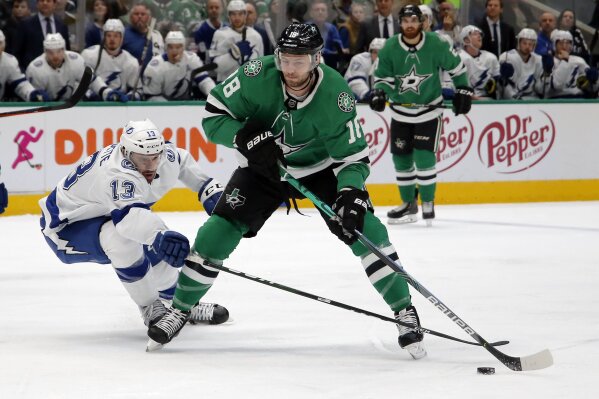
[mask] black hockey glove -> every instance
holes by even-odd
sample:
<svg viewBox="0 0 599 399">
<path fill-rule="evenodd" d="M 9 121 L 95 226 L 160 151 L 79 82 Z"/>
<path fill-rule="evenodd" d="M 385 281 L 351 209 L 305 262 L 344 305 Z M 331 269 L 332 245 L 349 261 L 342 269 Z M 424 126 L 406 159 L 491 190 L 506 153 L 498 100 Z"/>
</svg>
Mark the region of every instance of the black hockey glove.
<svg viewBox="0 0 599 399">
<path fill-rule="evenodd" d="M 357 236 L 352 233 L 355 230 L 362 232 L 363 228 L 365 215 L 368 209 L 368 199 L 369 197 L 368 192 L 354 188 L 344 188 L 339 192 L 336 200 L 332 207 L 337 216 L 328 219 L 327 224 L 331 232 L 348 245 L 352 244 L 357 240 Z"/>
<path fill-rule="evenodd" d="M 484 87 L 484 88 L 488 95 L 493 96 L 495 95 L 497 84 L 496 80 L 493 78 L 489 78 Z"/>
<path fill-rule="evenodd" d="M 551 54 L 544 54 L 546 55 L 542 55 L 542 64 L 543 70 L 546 76 L 550 75 L 552 72 L 554 65 L 554 56 Z"/>
<path fill-rule="evenodd" d="M 8 193 L 4 183 L 0 183 L 0 214 L 3 213 L 8 205 Z"/>
<path fill-rule="evenodd" d="M 471 88 L 462 86 L 456 88 L 454 97 L 452 103 L 452 109 L 455 115 L 465 114 L 469 112 L 471 108 L 472 98 L 473 92 Z"/>
<path fill-rule="evenodd" d="M 373 89 L 370 94 L 370 99 L 369 104 L 371 109 L 377 112 L 383 112 L 385 108 L 387 99 L 385 92 L 381 89 Z"/>
<path fill-rule="evenodd" d="M 253 171 L 262 176 L 274 181 L 280 181 L 278 161 L 283 159 L 282 151 L 275 141 L 271 131 L 263 128 L 262 123 L 257 121 L 248 120 L 244 126 L 237 132 L 234 141 L 238 151 L 247 159 L 248 167 Z"/>
</svg>

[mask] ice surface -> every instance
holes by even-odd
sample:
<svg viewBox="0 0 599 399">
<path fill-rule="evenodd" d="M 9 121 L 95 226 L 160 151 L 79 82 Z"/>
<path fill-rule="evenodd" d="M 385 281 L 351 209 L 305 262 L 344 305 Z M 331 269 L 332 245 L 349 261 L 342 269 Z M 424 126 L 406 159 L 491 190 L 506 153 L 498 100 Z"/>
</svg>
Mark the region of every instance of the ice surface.
<svg viewBox="0 0 599 399">
<path fill-rule="evenodd" d="M 3 305 L 0 317 L 0 399 L 80 398 L 303 398 L 598 398 L 599 362 L 599 202 L 438 206 L 435 226 L 427 229 L 423 223 L 390 227 L 390 234 L 405 269 L 449 306 L 487 340 L 511 340 L 501 351 L 520 357 L 549 347 L 556 363 L 547 370 L 517 373 L 503 366 L 485 350 L 430 336 L 425 337 L 429 357 L 416 362 L 398 347 L 395 325 L 340 309 L 222 273 L 205 299 L 227 306 L 235 323 L 216 326 L 187 326 L 175 340 L 159 352 L 145 353 L 145 328 L 136 308 L 109 265 L 63 265 L 51 252 L 41 236 L 37 216 L 0 217 L 0 296 Z M 389 310 L 366 278 L 359 261 L 331 234 L 313 210 L 307 210 L 308 217 L 278 211 L 255 239 L 244 240 L 225 265 L 306 291 L 390 316 Z M 413 300 L 424 326 L 466 339 L 465 333 L 412 289 Z M 191 237 L 206 217 L 199 213 L 162 213 L 167 225 Z M 496 367 L 496 375 L 477 375 L 477 366 Z M 382 217 L 388 209 L 380 207 L 376 213 Z"/>
</svg>

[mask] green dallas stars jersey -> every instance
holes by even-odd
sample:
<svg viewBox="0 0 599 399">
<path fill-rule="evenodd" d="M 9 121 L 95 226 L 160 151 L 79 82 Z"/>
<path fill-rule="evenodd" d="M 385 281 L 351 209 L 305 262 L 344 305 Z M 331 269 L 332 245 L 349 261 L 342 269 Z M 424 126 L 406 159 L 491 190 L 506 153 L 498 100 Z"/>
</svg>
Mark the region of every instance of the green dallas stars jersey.
<svg viewBox="0 0 599 399">
<path fill-rule="evenodd" d="M 374 73 L 375 83 L 373 87 L 384 90 L 392 103 L 405 104 L 409 103 L 424 104 L 438 104 L 442 102 L 442 90 L 440 76 L 441 69 L 448 71 L 456 87 L 463 86 L 468 86 L 467 70 L 459 56 L 447 41 L 441 39 L 436 33 L 424 32 L 423 39 L 412 49 L 401 40 L 401 34 L 394 36 L 386 41 L 385 46 L 378 52 L 377 66 Z M 392 114 L 393 118 L 400 121 L 416 123 L 433 119 L 442 113 L 442 109 L 414 108 L 396 108 Z"/>
<path fill-rule="evenodd" d="M 208 98 L 203 119 L 203 127 L 209 140 L 233 148 L 235 134 L 248 118 L 261 120 L 265 126 L 271 126 L 271 130 L 283 152 L 290 171 L 294 177 L 299 178 L 315 173 L 333 165 L 338 181 L 338 189 L 349 186 L 361 189 L 369 173 L 368 148 L 361 126 L 357 119 L 354 97 L 346 82 L 338 72 L 323 64 L 317 66 L 317 82 L 307 97 L 288 110 L 285 105 L 285 101 L 291 102 L 285 91 L 280 72 L 276 67 L 274 56 L 266 56 L 248 62 L 213 89 Z"/>
</svg>

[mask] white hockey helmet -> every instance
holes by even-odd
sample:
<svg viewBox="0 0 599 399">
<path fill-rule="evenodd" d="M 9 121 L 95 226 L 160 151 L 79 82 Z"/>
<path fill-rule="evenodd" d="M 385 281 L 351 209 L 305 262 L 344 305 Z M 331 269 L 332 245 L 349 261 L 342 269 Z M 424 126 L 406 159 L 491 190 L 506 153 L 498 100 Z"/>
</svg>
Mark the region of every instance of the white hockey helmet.
<svg viewBox="0 0 599 399">
<path fill-rule="evenodd" d="M 536 44 L 537 38 L 537 33 L 532 29 L 528 28 L 524 28 L 516 35 L 517 43 L 517 48 L 520 49 L 520 40 L 522 39 L 526 39 L 534 41 Z"/>
<path fill-rule="evenodd" d="M 124 35 L 124 33 L 125 29 L 123 23 L 118 19 L 108 19 L 105 23 L 103 27 L 103 32 L 118 32 L 122 34 L 120 35 Z"/>
<path fill-rule="evenodd" d="M 240 0 L 232 0 L 228 3 L 227 8 L 227 13 L 235 11 L 246 11 L 246 6 L 244 1 Z"/>
<path fill-rule="evenodd" d="M 181 44 L 185 45 L 186 41 L 184 34 L 180 31 L 169 31 L 165 38 L 165 43 L 166 45 L 171 44 Z"/>
<path fill-rule="evenodd" d="M 386 43 L 386 39 L 382 38 L 374 38 L 371 42 L 369 46 L 369 51 L 375 50 L 379 50 L 383 48 L 384 44 Z"/>
<path fill-rule="evenodd" d="M 473 25 L 468 25 L 464 27 L 463 27 L 458 37 L 459 42 L 461 45 L 465 45 L 465 39 L 469 37 L 472 33 L 477 32 L 481 35 L 482 38 L 483 34 L 483 33 L 481 29 Z"/>
<path fill-rule="evenodd" d="M 129 121 L 124 128 L 123 132 L 120 139 L 120 144 L 125 158 L 130 159 L 131 153 L 134 153 L 146 155 L 157 154 L 162 152 L 164 148 L 165 142 L 164 138 L 154 123 L 147 119 L 140 121 Z"/>
<path fill-rule="evenodd" d="M 561 30 L 554 30 L 551 34 L 550 39 L 553 45 L 553 48 L 555 51 L 557 42 L 563 40 L 573 42 L 573 38 L 571 33 L 569 31 Z"/>
<path fill-rule="evenodd" d="M 47 34 L 46 37 L 43 42 L 44 50 L 54 50 L 65 49 L 65 41 L 60 33 L 54 33 L 52 34 Z"/>
<path fill-rule="evenodd" d="M 423 4 L 418 6 L 420 9 L 423 15 L 427 17 L 430 25 L 431 24 L 432 26 L 433 20 L 433 13 L 431 8 L 427 5 L 426 5 Z"/>
</svg>

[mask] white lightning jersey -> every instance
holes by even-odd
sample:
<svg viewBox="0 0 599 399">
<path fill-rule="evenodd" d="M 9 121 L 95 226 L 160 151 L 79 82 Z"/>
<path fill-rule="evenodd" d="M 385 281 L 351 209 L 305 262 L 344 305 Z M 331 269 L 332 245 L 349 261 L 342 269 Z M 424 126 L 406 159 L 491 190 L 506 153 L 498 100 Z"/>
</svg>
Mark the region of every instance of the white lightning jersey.
<svg viewBox="0 0 599 399">
<path fill-rule="evenodd" d="M 514 68 L 514 74 L 506 83 L 503 87 L 503 99 L 537 99 L 542 96 L 544 83 L 542 78 L 543 72 L 541 56 L 535 53 L 531 54 L 527 62 L 524 61 L 516 49 L 502 53 L 499 59 L 500 64 L 505 63 L 510 63 Z"/>
<path fill-rule="evenodd" d="M 213 38 L 209 52 L 209 55 L 218 66 L 217 71 L 217 81 L 222 82 L 232 73 L 237 70 L 242 63 L 234 58 L 229 51 L 234 44 L 243 40 L 242 33 L 236 31 L 229 26 L 225 26 L 216 31 Z M 245 40 L 249 42 L 252 52 L 250 59 L 254 59 L 264 55 L 264 51 L 262 38 L 256 30 L 250 27 L 245 27 L 246 33 Z"/>
<path fill-rule="evenodd" d="M 499 73 L 499 63 L 497 57 L 493 54 L 482 49 L 477 57 L 473 57 L 463 49 L 459 51 L 459 55 L 467 69 L 468 73 L 468 78 L 470 86 L 474 91 L 474 96 L 485 98 L 491 98 L 485 88 L 485 86 L 490 79 L 498 79 Z"/>
<path fill-rule="evenodd" d="M 135 84 L 139 68 L 139 63 L 129 52 L 121 49 L 119 53 L 115 56 L 111 55 L 103 48 L 101 59 L 97 69 L 95 69 L 96 76 L 100 78 L 106 85 L 112 89 L 116 89 L 120 90 L 124 93 L 130 92 Z M 83 50 L 81 53 L 86 65 L 95 68 L 97 63 L 99 51 L 99 44 Z"/>
<path fill-rule="evenodd" d="M 0 100 L 4 97 L 6 85 L 16 85 L 15 92 L 22 100 L 29 101 L 29 95 L 36 89 L 27 80 L 25 76 L 21 71 L 18 64 L 18 60 L 11 54 L 4 52 L 0 52 Z"/>
<path fill-rule="evenodd" d="M 157 233 L 168 229 L 160 218 L 148 208 L 160 199 L 180 181 L 196 193 L 208 178 L 188 151 L 177 148 L 173 143 L 167 143 L 154 180 L 151 184 L 137 171 L 132 163 L 122 156 L 120 143 L 108 146 L 86 158 L 73 172 L 61 180 L 49 196 L 42 198 L 39 202 L 45 221 L 44 235 L 50 236 L 71 223 L 103 216 L 112 218 L 119 235 L 144 244 L 152 244 Z"/>
<path fill-rule="evenodd" d="M 77 53 L 70 51 L 65 51 L 65 58 L 63 64 L 58 68 L 51 67 L 47 62 L 45 54 L 40 55 L 31 62 L 26 70 L 26 74 L 27 78 L 35 88 L 46 90 L 52 101 L 57 101 L 69 99 L 78 86 L 83 74 L 85 66 L 83 58 Z M 100 79 L 94 79 L 90 85 L 90 89 L 95 93 L 99 95 L 101 89 L 105 86 Z"/>
<path fill-rule="evenodd" d="M 577 87 L 577 80 L 580 76 L 584 76 L 589 67 L 583 58 L 576 56 L 570 55 L 568 60 L 562 60 L 554 57 L 554 66 L 551 74 L 550 83 L 547 88 L 547 98 L 564 97 L 582 97 L 585 93 Z M 593 91 L 596 92 L 598 84 L 596 83 L 593 87 Z"/>
<path fill-rule="evenodd" d="M 166 53 L 153 58 L 145 69 L 143 76 L 143 91 L 145 96 L 152 100 L 184 100 L 189 99 L 189 88 L 190 84 L 196 84 L 206 97 L 215 85 L 214 81 L 209 77 L 207 72 L 203 72 L 197 75 L 193 78 L 194 82 L 190 83 L 192 71 L 204 65 L 198 56 L 194 53 L 184 50 L 181 60 L 175 64 L 169 62 Z"/>
<path fill-rule="evenodd" d="M 372 75 L 374 71 L 372 59 L 370 52 L 362 52 L 352 57 L 348 68 L 344 77 L 351 89 L 354 95 L 358 100 L 362 100 L 367 93 L 372 89 Z"/>
</svg>

